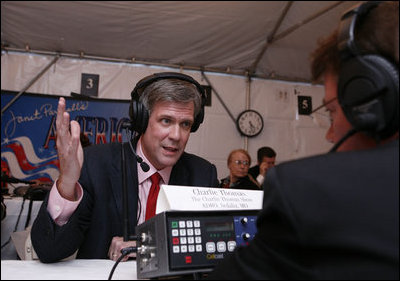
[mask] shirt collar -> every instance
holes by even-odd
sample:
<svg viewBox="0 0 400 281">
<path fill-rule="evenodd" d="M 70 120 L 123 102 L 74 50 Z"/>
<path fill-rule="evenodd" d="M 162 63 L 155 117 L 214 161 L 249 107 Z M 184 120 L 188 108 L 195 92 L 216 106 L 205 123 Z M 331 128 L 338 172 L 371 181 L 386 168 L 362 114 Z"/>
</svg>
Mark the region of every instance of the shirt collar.
<svg viewBox="0 0 400 281">
<path fill-rule="evenodd" d="M 150 168 L 149 171 L 145 172 L 142 170 L 139 163 L 137 163 L 138 179 L 139 185 L 143 183 L 146 179 L 151 178 L 149 177 L 157 171 L 160 175 L 163 181 L 163 183 L 168 184 L 172 170 L 172 166 L 170 166 L 158 171 L 145 156 L 143 152 L 141 142 L 141 138 L 139 138 L 136 148 L 136 152 L 138 156 L 140 156 L 143 160 L 145 162 L 148 164 Z"/>
</svg>

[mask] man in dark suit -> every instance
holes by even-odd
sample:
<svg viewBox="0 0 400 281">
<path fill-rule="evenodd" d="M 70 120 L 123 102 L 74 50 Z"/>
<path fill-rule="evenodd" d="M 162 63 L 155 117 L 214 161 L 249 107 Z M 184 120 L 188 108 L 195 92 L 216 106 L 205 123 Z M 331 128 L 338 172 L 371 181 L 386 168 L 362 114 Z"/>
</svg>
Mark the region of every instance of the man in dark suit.
<svg viewBox="0 0 400 281">
<path fill-rule="evenodd" d="M 57 115 L 57 146 L 60 163 L 60 175 L 42 206 L 32 228 L 31 237 L 33 246 L 41 262 L 55 262 L 68 257 L 77 252 L 77 258 L 117 260 L 121 255 L 121 249 L 136 245 L 136 241 L 123 241 L 123 198 L 122 191 L 123 181 L 122 164 L 127 169 L 128 203 L 131 223 L 129 233 L 133 235 L 136 225 L 144 221 L 154 207 L 149 195 L 154 193 L 156 201 L 158 192 L 156 185 L 153 190 L 153 175 L 157 175 L 160 184 L 164 183 L 176 185 L 218 186 L 218 180 L 215 166 L 200 157 L 184 152 L 190 133 L 196 131 L 204 117 L 204 93 L 200 85 L 192 77 L 178 73 L 157 73 L 140 80 L 131 94 L 130 116 L 131 121 L 127 126 L 136 133 L 133 143 L 96 145 L 89 146 L 83 151 L 79 141 L 80 129 L 78 122 L 69 120 L 69 115 L 65 110 L 65 100 L 60 97 Z M 120 160 L 125 157 L 125 164 Z"/>
<path fill-rule="evenodd" d="M 249 169 L 248 173 L 262 186 L 263 183 L 268 169 L 273 167 L 275 166 L 276 156 L 276 152 L 270 147 L 262 147 L 258 149 L 257 154 L 257 165 L 254 166 Z"/>
<path fill-rule="evenodd" d="M 269 170 L 263 188 L 269 195 L 264 197 L 263 208 L 257 220 L 258 232 L 248 247 L 240 247 L 230 256 L 222 261 L 210 275 L 209 279 L 328 279 L 332 280 L 347 279 L 399 279 L 399 151 L 398 128 L 399 121 L 398 38 L 399 11 L 397 2 L 367 3 L 343 16 L 340 29 L 322 43 L 313 54 L 312 72 L 315 79 L 324 76 L 325 92 L 325 106 L 330 115 L 331 125 L 326 135 L 327 139 L 335 143 L 331 153 L 281 164 Z"/>
</svg>

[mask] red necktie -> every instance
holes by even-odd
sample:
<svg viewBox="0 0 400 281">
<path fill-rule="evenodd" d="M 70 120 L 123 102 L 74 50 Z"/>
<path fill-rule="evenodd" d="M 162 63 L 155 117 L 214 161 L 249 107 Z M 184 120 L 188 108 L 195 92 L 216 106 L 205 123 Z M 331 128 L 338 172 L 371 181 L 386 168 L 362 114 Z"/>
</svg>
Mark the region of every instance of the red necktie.
<svg viewBox="0 0 400 281">
<path fill-rule="evenodd" d="M 151 179 L 152 184 L 150 190 L 147 201 L 146 210 L 145 220 L 149 219 L 155 215 L 157 199 L 160 188 L 159 183 L 161 176 L 156 172 L 150 177 Z"/>
</svg>

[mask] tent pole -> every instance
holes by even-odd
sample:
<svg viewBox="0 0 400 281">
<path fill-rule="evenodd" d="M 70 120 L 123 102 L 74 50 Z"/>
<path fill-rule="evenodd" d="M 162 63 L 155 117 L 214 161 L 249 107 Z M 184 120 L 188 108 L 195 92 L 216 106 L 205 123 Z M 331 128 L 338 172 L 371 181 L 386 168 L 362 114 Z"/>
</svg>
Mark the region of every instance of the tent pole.
<svg viewBox="0 0 400 281">
<path fill-rule="evenodd" d="M 305 19 L 299 23 L 294 25 L 295 26 L 290 27 L 278 34 L 272 39 L 270 43 L 273 43 L 279 40 L 293 32 L 297 29 L 311 21 L 312 21 L 325 13 L 330 11 L 337 6 L 338 6 L 344 2 L 345 1 L 338 1 L 327 7 L 319 11 Z"/>
<path fill-rule="evenodd" d="M 59 55 L 57 55 L 44 69 L 29 82 L 7 105 L 3 107 L 1 111 L 1 115 L 3 115 L 3 114 L 15 101 L 27 90 L 45 73 L 52 65 L 56 63 L 59 58 Z"/>
<path fill-rule="evenodd" d="M 248 72 L 246 72 L 246 77 L 247 75 L 246 82 L 246 104 L 245 108 L 246 110 L 250 109 L 251 105 L 251 99 L 250 101 L 251 95 L 251 80 L 250 73 Z M 244 148 L 242 149 L 248 150 L 248 138 L 246 135 L 244 138 Z"/>
<path fill-rule="evenodd" d="M 202 77 L 206 80 L 207 84 L 211 87 L 212 91 L 214 91 L 214 92 L 224 108 L 227 112 L 230 117 L 235 124 L 236 124 L 236 120 L 233 115 L 228 108 L 218 93 L 215 89 L 211 84 L 211 83 L 206 75 L 205 75 L 203 70 L 201 70 Z"/>
<path fill-rule="evenodd" d="M 201 70 L 213 73 L 218 73 L 230 75 L 235 76 L 235 75 L 243 77 L 246 75 L 241 71 L 236 71 L 234 70 L 228 71 L 218 68 L 209 68 L 194 66 L 187 65 L 183 66 L 181 65 L 161 63 L 157 62 L 145 61 L 141 61 L 133 59 L 129 60 L 125 59 L 121 59 L 101 57 L 84 55 L 82 58 L 80 55 L 65 53 L 57 53 L 50 51 L 30 50 L 29 53 L 31 54 L 46 55 L 50 55 L 52 56 L 57 55 L 68 58 L 83 59 L 88 60 L 103 61 L 117 63 L 140 64 L 148 66 L 152 66 L 167 67 L 179 69 L 182 67 L 186 70 L 198 71 L 201 72 Z M 268 80 L 277 81 L 297 82 L 311 84 L 312 80 L 300 78 L 282 76 L 278 74 L 271 76 L 270 74 L 266 75 L 252 73 L 252 78 L 256 78 Z M 2 47 L 2 51 L 9 52 L 27 53 L 26 49 L 21 49 L 6 47 Z"/>
<path fill-rule="evenodd" d="M 283 20 L 286 16 L 289 10 L 293 3 L 293 1 L 289 1 L 286 5 L 275 25 L 272 31 L 267 37 L 267 39 L 263 47 L 258 55 L 256 59 L 253 63 L 250 68 L 250 73 L 253 75 L 256 71 L 257 67 L 265 52 L 269 46 L 273 39 L 278 29 L 281 25 Z"/>
</svg>

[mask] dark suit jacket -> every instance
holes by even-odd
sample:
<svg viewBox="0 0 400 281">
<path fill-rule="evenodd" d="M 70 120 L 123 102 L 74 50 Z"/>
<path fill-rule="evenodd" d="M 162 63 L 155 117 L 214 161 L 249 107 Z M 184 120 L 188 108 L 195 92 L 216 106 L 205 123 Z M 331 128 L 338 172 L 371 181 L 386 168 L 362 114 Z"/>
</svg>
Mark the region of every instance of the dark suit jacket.
<svg viewBox="0 0 400 281">
<path fill-rule="evenodd" d="M 252 167 L 249 169 L 249 173 L 254 179 L 258 179 L 257 178 L 260 173 L 260 165 L 257 165 Z"/>
<path fill-rule="evenodd" d="M 355 152 L 340 152 L 284 163 L 269 170 L 264 185 L 264 205 L 257 222 L 258 232 L 248 247 L 238 248 L 230 258 L 223 260 L 211 275 L 209 279 L 329 279 L 333 280 L 344 279 L 399 279 L 399 140 L 375 149 Z"/>
<path fill-rule="evenodd" d="M 106 259 L 112 236 L 123 236 L 122 195 L 121 144 L 111 144 L 90 146 L 85 149 L 84 163 L 79 181 L 84 190 L 83 199 L 67 223 L 61 227 L 54 223 L 47 211 L 48 198 L 46 198 L 32 227 L 31 236 L 33 246 L 38 256 L 42 262 L 53 262 L 58 261 L 71 255 L 79 248 L 77 258 L 94 259 Z M 215 166 L 203 159 L 192 154 L 184 153 L 173 168 L 171 174 L 169 184 L 178 185 L 207 186 L 218 187 L 217 173 Z M 127 143 L 123 145 L 126 159 L 128 190 L 128 200 L 130 219 L 130 233 L 133 234 L 137 223 L 138 192 L 137 163 Z"/>
<path fill-rule="evenodd" d="M 260 172 L 259 167 L 259 165 L 255 165 L 257 166 L 254 166 L 250 168 L 249 168 L 248 172 L 254 179 L 258 179 L 257 178 Z"/>
</svg>

